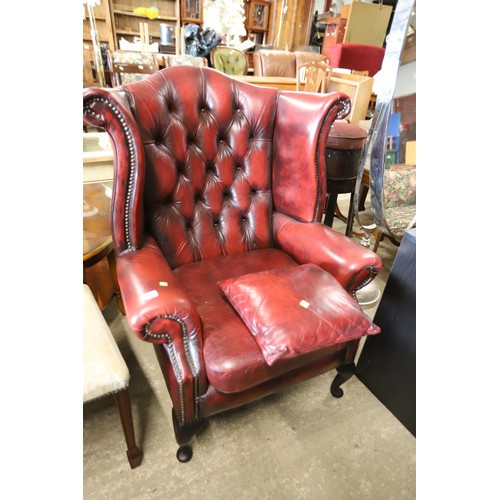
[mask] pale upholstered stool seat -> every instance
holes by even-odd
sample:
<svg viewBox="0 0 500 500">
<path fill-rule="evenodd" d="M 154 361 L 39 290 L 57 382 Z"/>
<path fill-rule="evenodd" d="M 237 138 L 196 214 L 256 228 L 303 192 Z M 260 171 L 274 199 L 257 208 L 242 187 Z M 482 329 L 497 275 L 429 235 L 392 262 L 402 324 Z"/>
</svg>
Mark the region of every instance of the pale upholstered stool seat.
<svg viewBox="0 0 500 500">
<path fill-rule="evenodd" d="M 83 403 L 111 394 L 115 395 L 128 448 L 127 454 L 131 469 L 141 464 L 142 453 L 136 445 L 128 390 L 130 377 L 129 371 L 113 336 L 88 285 L 83 283 Z"/>
</svg>

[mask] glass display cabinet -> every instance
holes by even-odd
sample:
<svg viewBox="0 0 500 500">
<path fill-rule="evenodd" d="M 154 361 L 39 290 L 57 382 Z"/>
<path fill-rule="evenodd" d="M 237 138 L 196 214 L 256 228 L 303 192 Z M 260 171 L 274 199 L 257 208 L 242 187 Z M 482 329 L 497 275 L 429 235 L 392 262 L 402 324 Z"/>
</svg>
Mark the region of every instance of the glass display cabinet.
<svg viewBox="0 0 500 500">
<path fill-rule="evenodd" d="M 199 24 L 203 23 L 203 0 L 181 0 L 181 23 L 192 23 Z"/>
<path fill-rule="evenodd" d="M 247 29 L 250 31 L 259 31 L 268 32 L 268 27 L 270 6 L 270 2 L 263 0 L 250 0 L 249 4 L 248 13 L 248 22 Z"/>
</svg>

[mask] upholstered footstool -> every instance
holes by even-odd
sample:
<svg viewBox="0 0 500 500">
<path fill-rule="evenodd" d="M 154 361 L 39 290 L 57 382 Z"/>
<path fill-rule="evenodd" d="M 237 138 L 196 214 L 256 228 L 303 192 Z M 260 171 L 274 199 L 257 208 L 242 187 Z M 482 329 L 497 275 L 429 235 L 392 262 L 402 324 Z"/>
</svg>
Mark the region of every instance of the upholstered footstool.
<svg viewBox="0 0 500 500">
<path fill-rule="evenodd" d="M 326 163 L 327 188 L 328 198 L 325 214 L 324 223 L 332 228 L 335 215 L 346 223 L 346 235 L 351 237 L 352 233 L 354 214 L 354 197 L 362 151 L 366 141 L 367 133 L 362 127 L 340 121 L 334 123 L 328 135 L 325 155 Z M 337 206 L 337 198 L 340 193 L 351 193 L 347 218 L 343 216 Z"/>
<path fill-rule="evenodd" d="M 131 469 L 140 466 L 142 459 L 142 453 L 136 444 L 128 389 L 130 377 L 129 371 L 110 330 L 88 285 L 83 284 L 83 371 L 83 404 L 107 395 L 114 394 L 118 408 L 127 446 L 127 454 Z"/>
</svg>

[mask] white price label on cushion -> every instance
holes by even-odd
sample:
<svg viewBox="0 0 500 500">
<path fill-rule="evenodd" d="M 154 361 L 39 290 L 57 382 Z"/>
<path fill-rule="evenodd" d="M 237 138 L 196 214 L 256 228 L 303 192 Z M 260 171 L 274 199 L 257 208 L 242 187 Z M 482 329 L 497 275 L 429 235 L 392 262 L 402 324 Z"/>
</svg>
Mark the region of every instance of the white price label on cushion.
<svg viewBox="0 0 500 500">
<path fill-rule="evenodd" d="M 310 304 L 309 302 L 305 300 L 301 300 L 299 303 L 300 306 L 306 309 L 309 308 Z"/>
</svg>

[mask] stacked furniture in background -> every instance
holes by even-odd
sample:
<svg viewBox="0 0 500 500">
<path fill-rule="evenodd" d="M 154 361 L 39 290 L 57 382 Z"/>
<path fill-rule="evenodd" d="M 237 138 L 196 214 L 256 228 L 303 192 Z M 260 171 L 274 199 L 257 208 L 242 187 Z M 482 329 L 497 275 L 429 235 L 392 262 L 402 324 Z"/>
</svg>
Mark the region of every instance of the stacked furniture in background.
<svg viewBox="0 0 500 500">
<path fill-rule="evenodd" d="M 210 52 L 210 58 L 212 67 L 226 74 L 233 75 L 246 75 L 248 68 L 247 58 L 244 52 L 234 48 L 226 46 L 217 46 Z"/>
<path fill-rule="evenodd" d="M 323 52 L 329 63 L 332 68 L 342 68 L 357 71 L 368 71 L 368 76 L 372 77 L 381 69 L 383 60 L 385 53 L 385 49 L 377 46 L 353 43 L 340 43 L 331 46 Z"/>
<path fill-rule="evenodd" d="M 121 50 L 113 51 L 107 50 L 108 67 L 110 72 L 112 86 L 118 86 L 127 83 L 138 81 L 159 70 L 159 64 L 155 53 L 146 53 L 131 51 L 123 51 Z"/>
<path fill-rule="evenodd" d="M 394 244 L 398 245 L 402 238 L 405 230 L 413 228 L 416 224 L 416 165 L 401 164 L 399 165 L 392 165 L 384 171 L 383 180 L 383 209 L 385 227 L 378 227 L 373 251 L 376 252 L 382 239 L 387 235 Z"/>
<path fill-rule="evenodd" d="M 297 68 L 303 64 L 312 61 L 326 61 L 326 56 L 314 52 L 304 51 L 289 51 L 281 50 L 261 49 L 253 53 L 254 76 L 271 76 L 296 78 Z"/>
<path fill-rule="evenodd" d="M 302 64 L 297 67 L 297 90 L 312 92 L 319 92 L 324 93 L 330 80 L 331 68 L 326 62 L 320 61 L 311 61 L 306 63 Z"/>
</svg>

